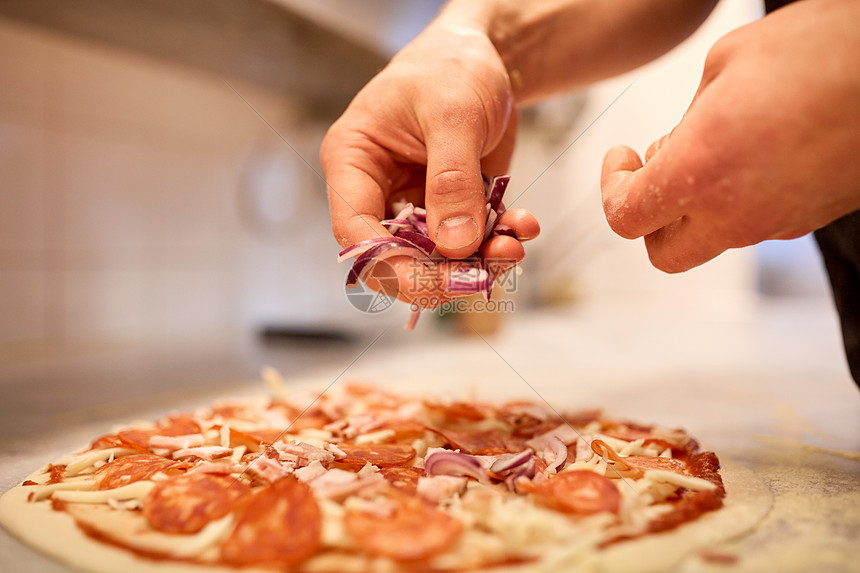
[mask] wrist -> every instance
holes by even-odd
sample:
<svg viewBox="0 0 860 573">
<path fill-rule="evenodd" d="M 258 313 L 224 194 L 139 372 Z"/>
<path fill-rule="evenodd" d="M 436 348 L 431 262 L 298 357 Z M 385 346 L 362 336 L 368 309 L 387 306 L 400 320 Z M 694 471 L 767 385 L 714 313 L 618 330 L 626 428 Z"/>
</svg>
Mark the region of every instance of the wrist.
<svg viewBox="0 0 860 573">
<path fill-rule="evenodd" d="M 505 68 L 510 82 L 515 104 L 519 106 L 533 102 L 546 94 L 547 90 L 541 75 L 542 65 L 534 61 L 536 54 L 545 54 L 546 50 L 541 49 L 552 23 L 570 0 L 547 0 L 529 5 L 525 10 L 520 3 L 502 0 L 451 0 L 440 13 L 434 24 L 465 33 L 481 34 L 491 43 Z"/>
</svg>

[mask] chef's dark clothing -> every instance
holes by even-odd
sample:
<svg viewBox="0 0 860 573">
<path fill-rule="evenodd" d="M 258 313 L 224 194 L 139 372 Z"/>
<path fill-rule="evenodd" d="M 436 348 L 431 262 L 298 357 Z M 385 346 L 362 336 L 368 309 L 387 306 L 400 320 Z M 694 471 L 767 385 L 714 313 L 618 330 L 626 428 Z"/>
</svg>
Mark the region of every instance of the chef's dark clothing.
<svg viewBox="0 0 860 573">
<path fill-rule="evenodd" d="M 835 305 L 839 314 L 846 356 L 852 376 L 857 384 L 860 385 L 860 210 L 841 218 L 818 230 L 814 234 L 825 263 L 831 286 Z M 763 0 L 768 13 L 791 3 L 796 0 Z"/>
</svg>

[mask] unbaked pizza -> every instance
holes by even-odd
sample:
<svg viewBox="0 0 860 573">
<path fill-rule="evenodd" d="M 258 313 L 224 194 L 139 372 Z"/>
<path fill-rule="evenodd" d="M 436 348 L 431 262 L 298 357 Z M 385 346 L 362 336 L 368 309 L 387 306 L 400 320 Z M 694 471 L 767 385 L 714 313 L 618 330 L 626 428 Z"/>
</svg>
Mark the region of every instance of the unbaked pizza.
<svg viewBox="0 0 860 573">
<path fill-rule="evenodd" d="M 274 393 L 255 399 L 233 399 L 188 413 L 172 414 L 153 424 L 121 428 L 36 472 L 0 499 L 0 521 L 26 541 L 80 569 L 95 571 L 299 571 L 303 572 L 398 571 L 465 571 L 656 570 L 672 565 L 684 555 L 749 528 L 767 510 L 762 489 L 724 480 L 716 454 L 704 450 L 686 431 L 613 419 L 596 410 L 560 413 L 542 404 L 524 400 L 493 403 L 426 395 L 406 396 L 355 382 L 321 395 L 285 391 L 275 372 L 264 373 Z"/>
</svg>

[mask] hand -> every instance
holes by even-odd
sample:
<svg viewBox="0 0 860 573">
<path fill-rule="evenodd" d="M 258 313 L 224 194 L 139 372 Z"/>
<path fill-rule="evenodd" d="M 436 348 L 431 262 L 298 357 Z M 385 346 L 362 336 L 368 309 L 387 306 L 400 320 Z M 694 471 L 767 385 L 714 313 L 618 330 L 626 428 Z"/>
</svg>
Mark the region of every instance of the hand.
<svg viewBox="0 0 860 573">
<path fill-rule="evenodd" d="M 401 52 L 355 98 L 341 118 L 330 128 L 321 147 L 321 162 L 327 178 L 333 234 L 343 248 L 366 239 L 391 235 L 378 221 L 392 215 L 390 205 L 401 198 L 427 208 L 428 233 L 442 256 L 461 259 L 474 253 L 481 245 L 486 217 L 482 173 L 489 176 L 505 174 L 513 149 L 516 127 L 510 84 L 504 65 L 486 35 L 437 21 Z M 446 267 L 423 268 L 408 256 L 388 259 L 400 278 L 399 298 L 410 302 L 419 298 L 423 304 L 440 304 L 452 296 L 444 291 Z M 525 254 L 520 241 L 535 237 L 540 230 L 532 214 L 522 210 L 510 210 L 499 221 L 513 228 L 518 239 L 499 235 L 480 249 L 486 258 L 520 262 Z M 416 268 L 431 276 L 415 277 Z M 415 293 L 415 284 L 425 289 Z"/>
<path fill-rule="evenodd" d="M 643 237 L 652 265 L 667 272 L 684 271 L 710 260 L 726 250 L 767 240 L 796 238 L 860 208 L 860 77 L 856 61 L 860 50 L 860 3 L 852 0 L 808 0 L 785 7 L 752 24 L 730 33 L 714 46 L 708 56 L 699 90 L 679 126 L 649 149 L 644 166 L 637 153 L 626 147 L 613 148 L 605 156 L 601 183 L 604 211 L 612 229 L 625 238 Z"/>
</svg>

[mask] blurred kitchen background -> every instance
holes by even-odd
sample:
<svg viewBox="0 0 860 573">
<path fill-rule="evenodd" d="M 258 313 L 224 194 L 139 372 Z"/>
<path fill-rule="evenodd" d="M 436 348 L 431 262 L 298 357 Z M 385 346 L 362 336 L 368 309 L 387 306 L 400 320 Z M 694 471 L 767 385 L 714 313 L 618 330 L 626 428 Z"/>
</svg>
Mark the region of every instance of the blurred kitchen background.
<svg viewBox="0 0 860 573">
<path fill-rule="evenodd" d="M 0 0 L 0 387 L 5 405 L 1 430 L 10 438 L 37 426 L 29 414 L 36 411 L 60 424 L 133 412 L 201 388 L 214 392 L 253 377 L 261 365 L 272 362 L 288 374 L 323 363 L 345 368 L 384 325 L 397 334 L 409 311 L 403 304 L 377 315 L 360 314 L 345 299 L 343 284 L 348 265 L 337 263 L 317 153 L 326 129 L 365 82 L 436 14 L 442 1 L 355 0 Z M 679 120 L 697 87 L 706 50 L 722 33 L 761 16 L 757 1 L 723 0 L 705 26 L 679 48 L 647 67 L 525 111 L 507 202 L 536 212 L 544 231 L 531 245 L 514 293 L 517 315 L 500 317 L 503 324 L 536 314 L 580 308 L 617 309 L 661 308 L 723 320 L 754 320 L 764 300 L 821 313 L 821 326 L 838 345 L 838 328 L 817 251 L 809 238 L 734 251 L 684 275 L 668 276 L 650 267 L 642 244 L 615 237 L 605 223 L 600 205 L 598 179 L 602 154 L 621 142 L 642 151 Z M 453 333 L 447 323 L 426 312 L 416 332 L 381 342 L 408 352 L 408 346 Z M 69 408 L 84 395 L 91 401 L 88 407 Z M 839 362 L 830 369 L 847 377 Z"/>
</svg>

